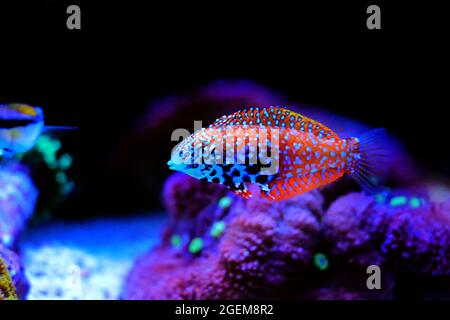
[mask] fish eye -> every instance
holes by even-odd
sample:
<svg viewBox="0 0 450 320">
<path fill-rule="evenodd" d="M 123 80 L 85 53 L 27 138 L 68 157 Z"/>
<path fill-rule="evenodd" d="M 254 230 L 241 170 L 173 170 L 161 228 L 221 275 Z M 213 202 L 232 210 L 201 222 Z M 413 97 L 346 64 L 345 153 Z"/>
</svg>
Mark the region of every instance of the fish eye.
<svg viewBox="0 0 450 320">
<path fill-rule="evenodd" d="M 185 157 L 190 157 L 191 154 L 188 150 L 185 154 Z"/>
</svg>

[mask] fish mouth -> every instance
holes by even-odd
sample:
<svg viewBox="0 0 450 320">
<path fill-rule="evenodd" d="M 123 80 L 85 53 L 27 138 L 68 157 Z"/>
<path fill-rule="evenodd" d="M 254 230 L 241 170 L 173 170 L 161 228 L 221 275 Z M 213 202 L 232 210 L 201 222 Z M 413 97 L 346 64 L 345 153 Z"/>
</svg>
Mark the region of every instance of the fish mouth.
<svg viewBox="0 0 450 320">
<path fill-rule="evenodd" d="M 174 164 L 172 160 L 170 160 L 167 162 L 168 168 L 173 170 L 174 168 Z"/>
</svg>

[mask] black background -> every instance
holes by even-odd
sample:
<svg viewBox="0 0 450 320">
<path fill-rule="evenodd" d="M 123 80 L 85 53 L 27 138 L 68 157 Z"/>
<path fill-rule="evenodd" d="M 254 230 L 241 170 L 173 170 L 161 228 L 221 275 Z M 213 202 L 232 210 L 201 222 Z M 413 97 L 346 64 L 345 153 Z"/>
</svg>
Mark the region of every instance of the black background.
<svg viewBox="0 0 450 320">
<path fill-rule="evenodd" d="M 98 167 L 103 165 L 105 158 L 120 136 L 129 130 L 151 100 L 165 95 L 189 90 L 215 79 L 251 79 L 285 93 L 291 99 L 305 104 L 318 105 L 378 127 L 383 126 L 403 140 L 408 148 L 424 167 L 449 176 L 450 153 L 448 147 L 448 96 L 449 53 L 444 7 L 429 3 L 364 1 L 351 3 L 346 1 L 245 2 L 221 1 L 199 2 L 147 1 L 143 2 L 77 1 L 47 0 L 0 4 L 0 99 L 1 103 L 17 101 L 43 106 L 46 111 L 46 120 L 48 124 L 80 126 L 80 130 L 68 139 L 68 145 L 75 157 L 74 175 L 79 191 L 67 210 L 77 210 L 95 200 L 96 191 L 90 187 Z M 66 7 L 71 4 L 80 4 L 82 15 L 82 30 L 67 30 L 66 25 Z M 366 7 L 371 4 L 379 4 L 382 12 L 382 30 L 366 29 Z"/>
</svg>

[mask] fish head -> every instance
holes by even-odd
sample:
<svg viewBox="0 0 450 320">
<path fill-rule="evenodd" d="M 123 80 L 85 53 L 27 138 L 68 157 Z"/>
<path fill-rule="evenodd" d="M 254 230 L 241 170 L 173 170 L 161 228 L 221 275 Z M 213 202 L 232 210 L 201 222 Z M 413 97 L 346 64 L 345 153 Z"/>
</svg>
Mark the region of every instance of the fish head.
<svg viewBox="0 0 450 320">
<path fill-rule="evenodd" d="M 196 148 L 194 141 L 195 141 L 195 136 L 191 135 L 174 147 L 171 154 L 171 159 L 167 163 L 167 164 L 171 170 L 182 172 L 191 176 L 197 179 L 203 179 L 206 175 L 206 166 L 201 163 L 201 143 L 199 149 L 200 152 L 195 152 Z"/>
</svg>

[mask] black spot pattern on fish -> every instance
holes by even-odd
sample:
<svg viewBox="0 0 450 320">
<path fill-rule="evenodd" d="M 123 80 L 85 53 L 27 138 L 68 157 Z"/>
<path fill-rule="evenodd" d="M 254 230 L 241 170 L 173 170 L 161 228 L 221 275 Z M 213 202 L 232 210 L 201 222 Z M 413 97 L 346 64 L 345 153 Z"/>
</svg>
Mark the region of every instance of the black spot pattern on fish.
<svg viewBox="0 0 450 320">
<path fill-rule="evenodd" d="M 239 177 L 241 174 L 239 170 L 238 169 L 234 169 L 232 173 L 232 176 L 235 177 Z"/>
<path fill-rule="evenodd" d="M 256 175 L 261 172 L 261 167 L 262 166 L 254 164 L 256 165 L 249 165 L 247 168 L 247 170 L 248 174 L 252 175 Z"/>
<path fill-rule="evenodd" d="M 227 175 L 229 174 L 225 174 L 223 175 L 224 181 L 223 183 L 224 185 L 229 187 L 234 186 L 233 180 L 232 180 L 231 176 Z"/>
<path fill-rule="evenodd" d="M 220 183 L 220 179 L 218 177 L 214 177 L 212 180 L 212 182 L 216 183 Z"/>
<path fill-rule="evenodd" d="M 257 176 L 255 181 L 260 184 L 266 184 L 269 180 L 269 176 L 265 175 L 259 175 Z"/>
</svg>

